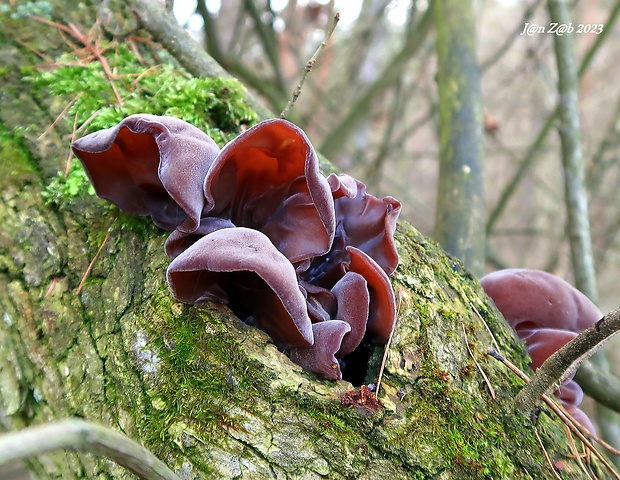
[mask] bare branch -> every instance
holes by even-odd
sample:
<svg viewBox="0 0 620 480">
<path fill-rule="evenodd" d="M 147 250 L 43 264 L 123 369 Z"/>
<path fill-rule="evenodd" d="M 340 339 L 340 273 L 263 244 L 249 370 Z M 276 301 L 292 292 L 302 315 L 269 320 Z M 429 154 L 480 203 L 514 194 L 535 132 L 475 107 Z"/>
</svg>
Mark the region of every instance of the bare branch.
<svg viewBox="0 0 620 480">
<path fill-rule="evenodd" d="M 328 29 L 323 40 L 313 55 L 308 61 L 305 67 L 299 82 L 295 89 L 292 97 L 279 117 L 285 119 L 299 96 L 304 83 L 307 76 L 310 72 L 317 61 L 320 54 L 326 46 L 338 23 L 340 18 L 340 13 L 336 12 Z"/>
<path fill-rule="evenodd" d="M 503 213 L 510 199 L 523 179 L 529 167 L 537 157 L 538 152 L 539 152 L 559 115 L 559 110 L 557 107 L 548 117 L 538 134 L 536 138 L 528 150 L 519 167 L 512 179 L 504 190 L 498 202 L 489 215 L 486 230 L 488 235 L 492 232 L 497 222 Z M 618 0 L 606 21 L 604 22 L 605 28 L 584 56 L 579 66 L 578 73 L 580 79 L 590 66 L 592 60 L 598 52 L 608 32 L 613 30 L 613 27 L 620 13 L 620 0 Z"/>
<path fill-rule="evenodd" d="M 134 13 L 139 19 L 143 27 L 158 41 L 193 75 L 197 77 L 220 77 L 229 78 L 230 76 L 176 21 L 173 17 L 164 10 L 156 0 L 127 0 Z M 248 92 L 248 102 L 257 113 L 261 119 L 274 118 L 273 114 Z"/>
<path fill-rule="evenodd" d="M 245 8 L 254 23 L 256 32 L 261 42 L 262 48 L 273 70 L 275 82 L 278 90 L 284 95 L 286 91 L 286 83 L 283 76 L 280 64 L 280 60 L 278 48 L 278 42 L 271 23 L 271 28 L 267 28 L 267 26 L 262 19 L 261 13 L 258 9 L 255 2 L 251 0 L 244 0 Z"/>
<path fill-rule="evenodd" d="M 323 142 L 319 149 L 326 157 L 333 157 L 345 143 L 350 134 L 366 119 L 371 106 L 374 100 L 389 87 L 393 85 L 400 77 L 407 64 L 415 55 L 421 46 L 433 22 L 434 14 L 434 8 L 428 8 L 424 15 L 416 25 L 410 29 L 402 49 L 391 59 L 377 79 L 350 109 L 344 118 L 330 132 Z"/>
<path fill-rule="evenodd" d="M 544 393 L 554 389 L 573 373 L 578 366 L 598 349 L 604 341 L 609 338 L 620 329 L 620 308 L 608 314 L 557 351 L 546 360 L 536 371 L 530 382 L 523 388 L 515 398 L 515 404 L 518 409 L 524 411 L 532 410 Z"/>
<path fill-rule="evenodd" d="M 85 452 L 106 457 L 129 470 L 142 479 L 157 480 L 180 480 L 177 475 L 151 453 L 140 445 L 121 433 L 105 427 L 76 419 L 67 419 L 6 434 L 0 436 L 0 466 L 58 450 L 68 450 L 78 452 Z"/>
<path fill-rule="evenodd" d="M 439 97 L 439 137 L 440 148 L 439 179 L 435 217 L 434 237 L 446 251 L 461 259 L 469 270 L 478 275 L 483 274 L 485 255 L 485 217 L 483 117 L 480 71 L 476 56 L 474 15 L 471 2 L 448 0 L 434 1 L 437 36 L 436 44 L 438 69 L 437 78 Z"/>
<path fill-rule="evenodd" d="M 610 409 L 620 413 L 620 380 L 610 372 L 603 372 L 598 365 L 594 364 L 590 361 L 586 359 L 576 371 L 574 379 L 588 396 Z"/>
</svg>

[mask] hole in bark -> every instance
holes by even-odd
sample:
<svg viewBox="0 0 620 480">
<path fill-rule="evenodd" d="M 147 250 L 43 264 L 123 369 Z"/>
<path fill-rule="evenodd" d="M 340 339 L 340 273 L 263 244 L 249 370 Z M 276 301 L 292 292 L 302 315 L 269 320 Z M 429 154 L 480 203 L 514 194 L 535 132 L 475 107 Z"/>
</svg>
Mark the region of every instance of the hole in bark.
<svg viewBox="0 0 620 480">
<path fill-rule="evenodd" d="M 343 375 L 343 380 L 348 381 L 358 388 L 365 383 L 369 368 L 369 362 L 375 350 L 375 346 L 364 340 L 356 350 L 343 358 L 341 362 L 341 368 Z"/>
</svg>

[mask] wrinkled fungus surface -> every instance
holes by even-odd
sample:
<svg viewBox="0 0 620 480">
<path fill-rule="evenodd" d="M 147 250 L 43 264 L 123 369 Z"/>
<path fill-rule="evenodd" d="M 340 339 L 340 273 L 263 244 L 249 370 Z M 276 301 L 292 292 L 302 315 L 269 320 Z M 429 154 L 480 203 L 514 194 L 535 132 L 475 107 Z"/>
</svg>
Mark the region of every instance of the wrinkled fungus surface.
<svg viewBox="0 0 620 480">
<path fill-rule="evenodd" d="M 491 273 L 481 279 L 481 285 L 514 330 L 520 339 L 524 341 L 532 360 L 532 368 L 536 369 L 542 365 L 547 358 L 579 334 L 602 318 L 602 313 L 584 294 L 562 279 L 544 271 L 523 269 L 508 269 Z M 571 377 L 554 393 L 574 418 L 591 431 L 595 431 L 589 417 L 577 407 L 583 401 L 583 390 Z"/>
<path fill-rule="evenodd" d="M 354 369 L 360 365 L 347 365 L 347 360 L 361 345 L 386 342 L 396 321 L 394 293 L 388 278 L 399 264 L 393 237 L 401 205 L 394 197 L 377 198 L 367 193 L 364 184 L 346 175 L 324 177 L 319 170 L 317 154 L 303 131 L 286 120 L 271 119 L 248 129 L 219 150 L 213 140 L 192 125 L 175 118 L 140 114 L 127 117 L 117 126 L 85 136 L 71 146 L 80 159 L 99 196 L 106 198 L 128 213 L 151 216 L 156 225 L 171 232 L 164 249 L 171 260 L 166 276 L 175 299 L 191 304 L 210 300 L 227 304 L 242 320 L 270 334 L 276 344 L 303 368 L 329 379 L 342 379 L 344 367 Z"/>
</svg>

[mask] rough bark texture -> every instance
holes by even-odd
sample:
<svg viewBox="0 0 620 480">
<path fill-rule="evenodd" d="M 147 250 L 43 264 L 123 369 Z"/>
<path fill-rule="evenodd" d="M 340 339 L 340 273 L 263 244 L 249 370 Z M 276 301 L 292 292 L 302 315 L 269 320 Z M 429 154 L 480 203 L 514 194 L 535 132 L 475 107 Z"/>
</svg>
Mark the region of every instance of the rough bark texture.
<svg viewBox="0 0 620 480">
<path fill-rule="evenodd" d="M 42 194 L 52 177 L 64 168 L 70 146 L 70 122 L 62 122 L 38 140 L 70 100 L 35 91 L 23 77 L 42 61 L 36 50 L 52 57 L 67 47 L 56 29 L 27 18 L 11 18 L 3 13 L 0 34 L 0 72 L 3 84 L 0 118 L 0 399 L 5 415 L 4 428 L 10 430 L 74 415 L 118 429 L 148 447 L 183 478 L 387 478 L 496 479 L 555 478 L 533 431 L 536 425 L 551 460 L 560 461 L 564 478 L 586 478 L 574 460 L 561 423 L 542 414 L 537 421 L 511 414 L 511 401 L 521 385 L 511 373 L 483 352 L 497 341 L 503 354 L 523 366 L 527 361 L 512 335 L 471 274 L 408 224 L 401 224 L 396 234 L 402 263 L 393 279 L 399 303 L 398 323 L 387 357 L 379 398 L 383 408 L 378 412 L 340 405 L 342 397 L 352 384 L 320 380 L 302 370 L 281 354 L 264 334 L 238 321 L 226 307 L 210 304 L 192 307 L 173 301 L 165 281 L 166 258 L 163 251 L 164 233 L 145 222 L 125 218 L 95 197 L 81 196 L 46 205 Z M 33 460 L 29 465 L 38 478 L 130 478 L 130 474 L 104 459 L 85 454 L 58 453 Z M 97 4 L 55 5 L 54 20 L 88 27 L 94 23 Z M 384 348 L 377 348 L 369 364 L 368 382 L 375 381 Z M 81 279 L 110 230 L 110 234 L 83 288 L 77 293 Z M 497 396 L 494 400 L 473 359 L 486 374 Z"/>
</svg>

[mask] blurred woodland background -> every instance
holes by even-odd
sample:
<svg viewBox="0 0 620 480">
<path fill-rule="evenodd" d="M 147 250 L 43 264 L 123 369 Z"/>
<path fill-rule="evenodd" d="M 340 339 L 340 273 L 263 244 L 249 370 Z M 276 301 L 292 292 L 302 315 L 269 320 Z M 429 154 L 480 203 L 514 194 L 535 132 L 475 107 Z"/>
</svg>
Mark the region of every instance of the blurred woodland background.
<svg viewBox="0 0 620 480">
<path fill-rule="evenodd" d="M 575 284 L 607 312 L 617 307 L 620 275 L 620 202 L 616 188 L 620 180 L 620 84 L 614 59 L 620 54 L 619 0 L 540 1 L 488 0 L 462 2 L 464 10 L 443 12 L 440 19 L 427 0 L 362 0 L 356 1 L 270 0 L 175 0 L 173 9 L 178 20 L 224 68 L 255 92 L 272 112 L 281 113 L 297 84 L 304 66 L 324 37 L 335 11 L 341 11 L 341 22 L 304 85 L 302 93 L 289 118 L 304 129 L 317 149 L 338 167 L 364 181 L 373 195 L 393 195 L 403 202 L 402 216 L 426 235 L 439 241 L 449 251 L 460 257 L 459 242 L 473 242 L 482 262 L 464 261 L 478 275 L 502 268 L 521 267 L 547 270 Z M 459 133 L 464 135 L 470 159 L 444 168 L 463 168 L 470 174 L 468 160 L 475 164 L 468 194 L 472 201 L 454 201 L 452 192 L 459 184 L 440 182 L 441 163 L 453 154 L 451 142 Z M 470 79 L 461 84 L 458 76 L 450 78 L 450 59 L 441 59 L 440 41 L 456 42 L 461 47 L 460 58 Z M 597 412 L 606 437 L 618 446 L 620 437 L 616 412 Z M 594 360 L 620 374 L 620 357 L 617 340 Z M 451 236 L 464 234 L 449 229 L 462 218 L 474 219 L 465 227 L 465 237 L 450 247 Z M 575 28 L 562 35 L 547 32 L 553 22 Z M 451 107 L 442 91 L 462 94 Z M 440 126 L 452 107 L 454 124 Z M 532 25 L 544 28 L 546 33 L 526 31 Z M 470 98 L 474 104 L 459 110 Z M 452 139 L 442 145 L 442 134 Z"/>
<path fill-rule="evenodd" d="M 266 105 L 276 114 L 284 109 L 306 63 L 323 38 L 335 10 L 341 10 L 342 20 L 304 86 L 303 91 L 289 118 L 305 129 L 316 148 L 340 168 L 362 179 L 373 194 L 395 196 L 403 202 L 403 217 L 426 235 L 434 237 L 440 151 L 438 135 L 439 109 L 435 23 L 427 1 L 387 0 L 361 0 L 356 2 L 208 0 L 175 0 L 175 16 L 227 70 L 264 99 Z M 555 111 L 559 98 L 553 34 L 522 34 L 526 23 L 549 27 L 550 20 L 545 1 L 486 0 L 474 3 L 476 52 L 480 65 L 484 118 L 485 185 L 479 187 L 486 192 L 486 271 L 511 267 L 541 268 L 572 281 L 563 189 L 562 158 Z M 620 164 L 617 160 L 620 143 L 620 84 L 613 63 L 620 50 L 620 26 L 615 24 L 620 2 L 604 0 L 569 1 L 571 24 L 602 25 L 602 33 L 573 33 L 579 77 L 579 102 L 582 146 L 590 208 L 591 233 L 602 311 L 618 306 L 617 287 L 620 258 L 619 242 L 620 204 L 616 196 Z"/>
</svg>

